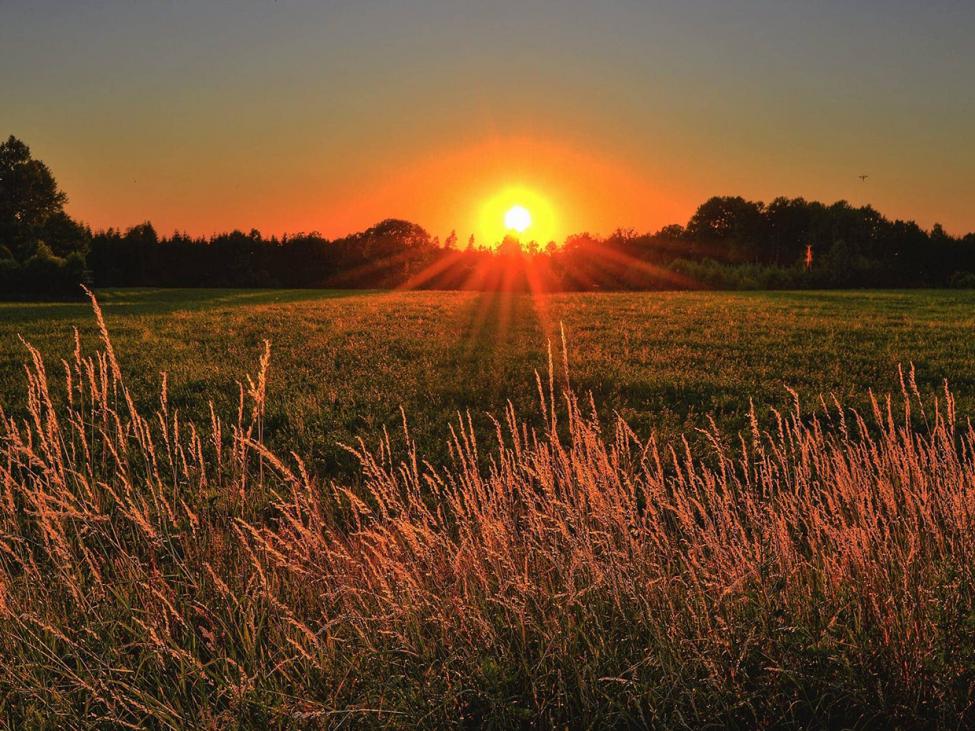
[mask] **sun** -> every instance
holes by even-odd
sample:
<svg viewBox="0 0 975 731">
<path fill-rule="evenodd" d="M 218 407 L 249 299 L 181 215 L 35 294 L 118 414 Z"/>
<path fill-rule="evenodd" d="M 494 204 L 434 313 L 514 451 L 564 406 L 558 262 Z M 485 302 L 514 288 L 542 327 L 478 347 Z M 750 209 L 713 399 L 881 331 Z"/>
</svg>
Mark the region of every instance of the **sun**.
<svg viewBox="0 0 975 731">
<path fill-rule="evenodd" d="M 490 247 L 498 247 L 508 236 L 513 236 L 526 244 L 534 241 L 543 246 L 562 235 L 553 200 L 535 187 L 521 184 L 509 184 L 481 197 L 474 214 L 476 223 L 475 231 L 478 243 Z"/>
<path fill-rule="evenodd" d="M 532 218 L 530 211 L 522 205 L 514 205 L 505 213 L 504 220 L 505 227 L 518 233 L 522 233 L 531 226 Z"/>
</svg>

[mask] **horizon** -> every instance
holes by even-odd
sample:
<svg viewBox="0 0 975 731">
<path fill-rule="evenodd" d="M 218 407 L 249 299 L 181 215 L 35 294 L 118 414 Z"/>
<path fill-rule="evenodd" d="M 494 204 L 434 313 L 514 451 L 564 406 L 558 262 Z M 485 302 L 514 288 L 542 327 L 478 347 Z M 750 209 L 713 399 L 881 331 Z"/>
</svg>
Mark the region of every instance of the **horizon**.
<svg viewBox="0 0 975 731">
<path fill-rule="evenodd" d="M 236 233 L 249 234 L 255 230 L 264 240 L 284 240 L 301 237 L 317 237 L 329 242 L 345 240 L 367 232 L 391 221 L 399 221 L 420 227 L 437 243 L 442 245 L 446 236 L 430 231 L 421 222 L 393 217 L 387 217 L 368 224 L 362 228 L 336 236 L 327 236 L 318 230 L 273 232 L 269 234 L 255 227 L 240 227 L 200 234 L 195 234 L 179 229 L 163 230 L 150 220 L 141 221 L 130 226 L 92 229 L 92 234 L 101 235 L 113 232 L 120 234 L 148 224 L 162 240 L 186 236 L 193 240 L 208 241 Z M 521 232 L 511 228 L 500 239 L 493 241 L 475 240 L 475 248 L 491 251 L 496 250 L 507 240 L 512 240 L 521 247 L 535 244 L 543 248 L 546 244 L 553 243 L 562 248 L 570 239 L 590 239 L 599 241 L 613 238 L 619 234 L 640 238 L 657 237 L 673 226 L 685 229 L 688 220 L 671 222 L 653 230 L 643 231 L 618 227 L 608 232 L 570 231 L 560 240 L 543 241 L 531 236 L 522 236 Z M 765 207 L 774 200 L 781 198 L 788 201 L 802 200 L 811 205 L 821 205 L 825 208 L 847 204 L 854 210 L 870 209 L 889 222 L 915 223 L 926 234 L 931 234 L 933 226 L 925 228 L 911 218 L 898 218 L 890 216 L 868 204 L 857 206 L 845 200 L 827 201 L 815 201 L 799 197 L 792 199 L 779 196 L 768 201 L 748 201 L 742 196 L 712 196 L 707 200 L 739 198 Z M 960 241 L 975 235 L 975 231 L 962 231 L 954 232 L 942 229 L 949 237 Z M 466 244 L 466 239 L 453 230 L 446 235 L 455 234 L 457 245 L 462 249 Z M 687 219 L 693 216 L 693 210 Z"/>
<path fill-rule="evenodd" d="M 148 220 L 161 232 L 184 231 L 195 237 L 255 228 L 270 236 L 314 230 L 334 240 L 391 217 L 414 221 L 442 239 L 454 229 L 459 239 L 501 240 L 503 212 L 534 196 L 535 227 L 525 240 L 561 242 L 574 232 L 605 236 L 618 228 L 649 232 L 688 220 L 700 203 L 716 194 L 769 202 L 778 195 L 872 207 L 891 219 L 914 220 L 928 231 L 936 222 L 957 237 L 975 230 L 970 200 L 975 190 L 975 150 L 965 124 L 975 110 L 967 69 L 975 65 L 975 50 L 965 40 L 975 9 L 960 3 L 825 5 L 815 8 L 757 2 L 591 6 L 548 2 L 461 8 L 439 1 L 411 5 L 286 2 L 184 7 L 104 2 L 81 8 L 65 2 L 7 3 L 0 29 L 0 84 L 17 103 L 6 109 L 5 125 L 54 170 L 69 199 L 67 212 L 95 229 L 126 228 Z"/>
</svg>

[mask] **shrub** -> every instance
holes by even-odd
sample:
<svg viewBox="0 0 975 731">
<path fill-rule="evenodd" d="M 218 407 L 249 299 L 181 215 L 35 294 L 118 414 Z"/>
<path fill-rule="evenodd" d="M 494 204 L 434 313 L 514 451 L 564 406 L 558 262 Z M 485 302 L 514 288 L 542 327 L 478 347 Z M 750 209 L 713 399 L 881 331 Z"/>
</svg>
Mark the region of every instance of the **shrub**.
<svg viewBox="0 0 975 731">
<path fill-rule="evenodd" d="M 85 258 L 79 251 L 62 258 L 54 255 L 46 245 L 38 243 L 35 254 L 21 265 L 12 259 L 0 259 L 0 298 L 63 299 L 79 299 L 82 295 L 81 285 L 86 281 Z"/>
</svg>

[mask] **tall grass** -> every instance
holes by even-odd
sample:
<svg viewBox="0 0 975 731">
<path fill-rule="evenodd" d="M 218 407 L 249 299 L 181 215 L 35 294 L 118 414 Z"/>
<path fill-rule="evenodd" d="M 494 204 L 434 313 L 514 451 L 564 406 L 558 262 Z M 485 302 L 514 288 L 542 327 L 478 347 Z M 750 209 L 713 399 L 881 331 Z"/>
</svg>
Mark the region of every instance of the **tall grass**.
<svg viewBox="0 0 975 731">
<path fill-rule="evenodd" d="M 28 419 L 0 414 L 0 704 L 9 727 L 120 726 L 170 728 L 494 725 L 647 726 L 967 726 L 975 722 L 975 430 L 957 417 L 950 391 L 926 405 L 908 373 L 900 401 L 879 400 L 865 417 L 824 400 L 810 415 L 799 409 L 752 421 L 751 432 L 731 441 L 711 427 L 707 454 L 642 441 L 622 420 L 601 424 L 595 405 L 572 392 L 568 371 L 537 379 L 542 428 L 533 430 L 510 408 L 496 422 L 495 434 L 477 434 L 466 417 L 451 427 L 451 464 L 427 465 L 404 424 L 407 453 L 397 460 L 387 436 L 374 451 L 360 441 L 361 485 L 333 484 L 308 474 L 299 455 L 274 455 L 262 445 L 268 348 L 255 378 L 241 383 L 237 418 L 190 425 L 169 404 L 164 376 L 156 413 L 141 414 L 128 390 L 95 299 L 103 350 L 62 362 L 55 389 L 39 352 L 27 345 Z"/>
</svg>

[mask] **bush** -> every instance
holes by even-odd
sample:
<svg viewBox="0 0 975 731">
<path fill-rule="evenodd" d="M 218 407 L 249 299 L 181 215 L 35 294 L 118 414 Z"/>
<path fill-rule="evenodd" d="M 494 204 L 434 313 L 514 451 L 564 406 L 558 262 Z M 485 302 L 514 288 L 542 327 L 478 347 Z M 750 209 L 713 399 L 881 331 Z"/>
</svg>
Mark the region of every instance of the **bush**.
<svg viewBox="0 0 975 731">
<path fill-rule="evenodd" d="M 949 286 L 953 288 L 962 289 L 975 289 L 975 273 L 971 272 L 954 272 L 949 281 Z"/>
<path fill-rule="evenodd" d="M 811 273 L 797 267 L 783 267 L 759 264 L 728 264 L 709 259 L 698 261 L 679 259 L 671 263 L 671 269 L 710 289 L 727 290 L 756 290 L 799 289 L 812 287 L 814 279 Z"/>
<path fill-rule="evenodd" d="M 12 259 L 0 259 L 0 298 L 21 299 L 79 299 L 82 295 L 81 285 L 86 281 L 85 259 L 83 254 L 75 252 L 63 258 L 55 255 L 43 244 L 38 244 L 35 254 L 21 265 Z"/>
</svg>

